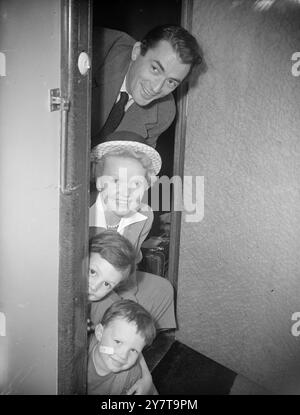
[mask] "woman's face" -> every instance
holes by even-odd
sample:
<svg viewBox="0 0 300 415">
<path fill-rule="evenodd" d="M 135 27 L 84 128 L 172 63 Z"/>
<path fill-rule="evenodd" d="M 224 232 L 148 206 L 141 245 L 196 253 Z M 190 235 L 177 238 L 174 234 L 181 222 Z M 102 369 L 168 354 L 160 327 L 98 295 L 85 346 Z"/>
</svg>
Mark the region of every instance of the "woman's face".
<svg viewBox="0 0 300 415">
<path fill-rule="evenodd" d="M 120 217 L 125 217 L 130 216 L 137 211 L 141 203 L 144 193 L 148 186 L 145 176 L 146 174 L 146 170 L 138 159 L 125 156 L 112 155 L 114 156 L 106 156 L 102 175 L 97 180 L 97 187 L 101 194 L 105 209 L 110 210 Z"/>
</svg>

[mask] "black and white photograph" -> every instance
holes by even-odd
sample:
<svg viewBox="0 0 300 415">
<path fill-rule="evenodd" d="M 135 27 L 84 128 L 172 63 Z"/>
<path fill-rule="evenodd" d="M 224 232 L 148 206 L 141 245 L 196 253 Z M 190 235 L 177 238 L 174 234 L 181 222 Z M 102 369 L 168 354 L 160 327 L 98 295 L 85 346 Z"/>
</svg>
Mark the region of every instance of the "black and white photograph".
<svg viewBox="0 0 300 415">
<path fill-rule="evenodd" d="M 204 396 L 255 396 L 300 395 L 300 0 L 0 0 L 0 398 L 12 396 L 79 396 L 86 404 L 93 402 L 95 414 L 117 410 L 121 413 L 143 411 L 200 413 Z"/>
</svg>

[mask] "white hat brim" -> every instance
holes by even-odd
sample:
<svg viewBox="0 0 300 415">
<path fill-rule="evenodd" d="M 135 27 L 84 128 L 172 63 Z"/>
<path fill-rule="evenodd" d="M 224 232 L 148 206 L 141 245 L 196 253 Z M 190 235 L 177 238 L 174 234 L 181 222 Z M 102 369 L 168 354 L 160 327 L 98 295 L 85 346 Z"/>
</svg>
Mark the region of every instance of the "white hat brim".
<svg viewBox="0 0 300 415">
<path fill-rule="evenodd" d="M 158 152 L 152 147 L 148 145 L 134 141 L 118 141 L 112 140 L 114 141 L 109 141 L 101 143 L 92 149 L 91 156 L 91 161 L 96 161 L 101 159 L 105 155 L 113 150 L 119 150 L 130 149 L 141 152 L 147 155 L 151 161 L 154 171 L 157 176 L 161 168 L 162 163 L 161 158 Z"/>
</svg>

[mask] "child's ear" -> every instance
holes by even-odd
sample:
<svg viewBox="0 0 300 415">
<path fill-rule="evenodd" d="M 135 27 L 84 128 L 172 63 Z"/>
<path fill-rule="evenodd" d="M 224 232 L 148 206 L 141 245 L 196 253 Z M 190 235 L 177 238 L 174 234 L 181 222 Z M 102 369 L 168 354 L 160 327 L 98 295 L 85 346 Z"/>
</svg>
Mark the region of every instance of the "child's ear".
<svg viewBox="0 0 300 415">
<path fill-rule="evenodd" d="M 102 324 L 100 322 L 95 328 L 95 335 L 98 341 L 100 342 L 102 338 L 103 332 L 104 329 Z"/>
<path fill-rule="evenodd" d="M 141 53 L 141 42 L 136 42 L 133 47 L 131 54 L 131 58 L 134 62 L 137 58 Z"/>
</svg>

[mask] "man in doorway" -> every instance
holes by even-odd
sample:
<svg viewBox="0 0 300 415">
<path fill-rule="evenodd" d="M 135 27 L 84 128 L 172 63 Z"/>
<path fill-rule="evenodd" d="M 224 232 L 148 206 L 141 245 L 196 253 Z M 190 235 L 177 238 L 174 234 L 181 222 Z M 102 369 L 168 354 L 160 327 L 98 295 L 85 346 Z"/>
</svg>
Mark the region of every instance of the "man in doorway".
<svg viewBox="0 0 300 415">
<path fill-rule="evenodd" d="M 93 58 L 92 73 L 93 77 L 92 92 L 92 123 L 91 127 L 92 147 L 100 143 L 107 135 L 116 130 L 125 130 L 134 132 L 144 137 L 149 145 L 155 147 L 159 135 L 169 127 L 176 115 L 176 109 L 172 92 L 202 63 L 202 51 L 197 41 L 187 30 L 177 25 L 163 25 L 152 29 L 142 40 L 137 42 L 131 37 L 125 33 L 110 29 L 102 28 L 95 28 L 93 35 Z"/>
</svg>

